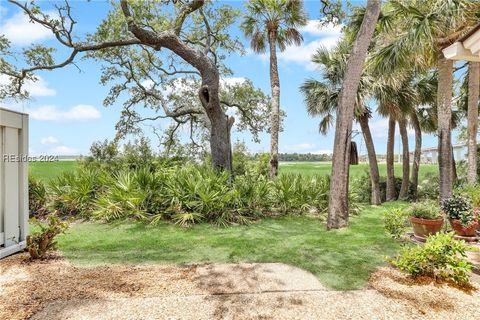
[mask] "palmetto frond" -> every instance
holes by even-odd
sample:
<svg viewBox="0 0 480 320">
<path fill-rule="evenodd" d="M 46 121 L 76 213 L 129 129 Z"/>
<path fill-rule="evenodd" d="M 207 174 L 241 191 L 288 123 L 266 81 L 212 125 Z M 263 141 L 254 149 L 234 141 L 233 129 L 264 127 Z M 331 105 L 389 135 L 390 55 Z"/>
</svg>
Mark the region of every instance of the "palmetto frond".
<svg viewBox="0 0 480 320">
<path fill-rule="evenodd" d="M 249 0 L 246 5 L 247 12 L 244 16 L 240 27 L 246 36 L 251 39 L 251 45 L 253 50 L 257 52 L 264 52 L 269 33 L 275 36 L 275 43 L 281 51 L 285 50 L 288 45 L 300 45 L 303 41 L 303 37 L 297 29 L 307 24 L 307 15 L 303 8 L 303 1 L 297 0 Z"/>
</svg>

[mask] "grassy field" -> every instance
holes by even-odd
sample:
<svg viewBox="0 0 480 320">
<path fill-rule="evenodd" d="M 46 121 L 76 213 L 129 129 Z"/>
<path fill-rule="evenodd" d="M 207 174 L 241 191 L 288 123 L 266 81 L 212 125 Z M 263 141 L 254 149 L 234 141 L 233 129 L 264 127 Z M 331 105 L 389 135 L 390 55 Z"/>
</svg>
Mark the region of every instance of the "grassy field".
<svg viewBox="0 0 480 320">
<path fill-rule="evenodd" d="M 29 163 L 29 170 L 30 174 L 37 178 L 47 181 L 52 179 L 60 175 L 64 172 L 73 170 L 76 167 L 77 163 L 76 161 L 59 161 L 55 162 L 33 162 Z"/>
<path fill-rule="evenodd" d="M 76 167 L 77 163 L 76 161 L 61 161 L 57 162 L 33 162 L 29 164 L 30 172 L 34 177 L 47 181 L 58 176 L 63 172 L 72 170 Z M 331 171 L 331 163 L 313 162 L 280 162 L 280 173 L 320 174 L 329 175 Z M 353 177 L 362 174 L 368 170 L 368 164 L 360 164 L 355 166 L 351 166 L 351 176 Z M 438 173 L 438 166 L 434 165 L 428 165 L 424 164 L 420 166 L 420 177 L 430 172 L 434 173 Z M 386 176 L 386 165 L 382 162 L 379 166 L 381 176 Z M 401 165 L 397 164 L 395 166 L 395 172 L 396 176 L 401 176 Z"/>
<path fill-rule="evenodd" d="M 206 224 L 196 225 L 188 229 L 165 223 L 158 225 L 146 225 L 141 223 L 123 222 L 109 224 L 91 223 L 74 224 L 68 232 L 59 239 L 59 248 L 67 259 L 76 264 L 87 265 L 95 265 L 109 263 L 145 263 L 176 264 L 210 262 L 280 262 L 299 267 L 309 271 L 316 275 L 323 284 L 331 288 L 345 290 L 360 288 L 365 285 L 371 272 L 378 266 L 384 263 L 385 256 L 395 254 L 400 246 L 385 234 L 381 217 L 383 212 L 389 208 L 403 206 L 403 203 L 390 203 L 380 207 L 368 207 L 360 215 L 352 217 L 350 227 L 339 231 L 326 231 L 324 222 L 311 217 L 292 216 L 274 219 L 266 219 L 252 225 L 221 228 Z"/>
<path fill-rule="evenodd" d="M 331 163 L 327 162 L 280 162 L 280 173 L 290 173 L 313 174 L 322 174 L 329 175 L 331 172 Z M 351 177 L 357 176 L 369 170 L 369 165 L 364 163 L 358 165 L 350 166 L 350 173 Z M 424 176 L 427 173 L 438 173 L 438 166 L 429 164 L 421 164 L 419 173 L 420 177 Z M 386 163 L 380 163 L 379 166 L 380 176 L 386 176 Z M 395 175 L 400 178 L 402 173 L 402 168 L 401 164 L 395 164 Z"/>
</svg>

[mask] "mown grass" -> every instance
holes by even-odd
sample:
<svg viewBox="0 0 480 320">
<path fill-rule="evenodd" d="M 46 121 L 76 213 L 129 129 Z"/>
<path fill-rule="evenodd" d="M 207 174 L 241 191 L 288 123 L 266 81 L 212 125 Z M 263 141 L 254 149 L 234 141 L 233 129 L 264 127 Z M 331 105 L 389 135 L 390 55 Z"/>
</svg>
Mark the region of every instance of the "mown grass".
<svg viewBox="0 0 480 320">
<path fill-rule="evenodd" d="M 196 225 L 188 229 L 165 223 L 158 225 L 149 225 L 133 222 L 119 222 L 110 224 L 92 223 L 82 223 L 74 224 L 66 235 L 60 236 L 59 247 L 67 259 L 76 264 L 87 265 L 137 263 L 180 264 L 211 262 L 223 263 L 250 262 L 280 262 L 299 267 L 312 272 L 326 286 L 335 289 L 345 290 L 361 288 L 365 285 L 371 272 L 378 266 L 384 263 L 384 258 L 397 252 L 400 246 L 385 234 L 382 221 L 382 213 L 390 208 L 405 205 L 401 203 L 391 203 L 378 207 L 367 207 L 360 215 L 352 217 L 350 227 L 342 230 L 326 231 L 325 223 L 311 217 L 299 216 L 290 216 L 273 219 L 265 219 L 249 226 L 236 226 L 221 228 L 206 224 Z"/>
<path fill-rule="evenodd" d="M 282 173 L 289 173 L 312 174 L 319 174 L 330 175 L 331 171 L 331 162 L 281 162 L 279 172 Z M 368 164 L 362 162 L 362 164 L 350 166 L 350 176 L 353 177 L 360 175 L 369 170 Z M 438 166 L 430 164 L 421 164 L 419 173 L 420 179 L 428 173 L 438 173 Z M 402 174 L 402 164 L 395 164 L 395 175 L 400 178 Z M 380 175 L 386 177 L 386 163 L 380 163 L 379 166 Z"/>
<path fill-rule="evenodd" d="M 60 161 L 56 162 L 33 162 L 29 164 L 31 174 L 35 177 L 43 180 L 48 181 L 62 174 L 63 172 L 72 170 L 79 164 L 75 161 Z M 329 175 L 331 172 L 331 163 L 319 162 L 280 162 L 280 173 L 289 173 L 312 174 Z M 350 167 L 350 172 L 351 178 L 362 174 L 368 170 L 368 164 L 361 164 Z M 438 173 L 438 166 L 423 164 L 420 167 L 420 179 L 427 173 Z M 386 164 L 382 163 L 379 166 L 381 176 L 386 176 Z M 400 164 L 395 164 L 395 173 L 400 178 L 402 169 Z"/>
<path fill-rule="evenodd" d="M 77 165 L 77 161 L 58 161 L 54 162 L 29 162 L 29 171 L 31 175 L 46 182 L 56 177 L 61 175 L 63 172 L 70 171 L 74 170 Z"/>
</svg>

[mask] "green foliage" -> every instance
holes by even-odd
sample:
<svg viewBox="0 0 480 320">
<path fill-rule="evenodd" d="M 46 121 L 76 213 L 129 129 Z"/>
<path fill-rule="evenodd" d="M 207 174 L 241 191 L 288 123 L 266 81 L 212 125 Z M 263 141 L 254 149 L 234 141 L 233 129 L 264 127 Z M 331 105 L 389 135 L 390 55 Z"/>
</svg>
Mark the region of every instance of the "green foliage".
<svg viewBox="0 0 480 320">
<path fill-rule="evenodd" d="M 409 247 L 403 249 L 398 257 L 390 261 L 401 270 L 408 273 L 414 277 L 425 276 L 453 282 L 460 285 L 465 285 L 469 284 L 469 273 L 472 267 L 466 258 L 467 244 L 463 241 L 458 241 L 454 239 L 454 234 L 450 233 L 446 234 L 442 233 L 428 237 L 425 245 Z"/>
<path fill-rule="evenodd" d="M 466 197 L 457 194 L 447 199 L 443 200 L 441 204 L 441 208 L 446 215 L 451 219 L 457 219 L 461 221 L 462 226 L 467 227 L 474 221 L 474 214 L 472 208 L 471 201 Z"/>
<path fill-rule="evenodd" d="M 49 206 L 61 216 L 71 216 L 88 217 L 88 213 L 92 210 L 93 202 L 98 191 L 105 185 L 102 179 L 105 174 L 97 168 L 85 168 L 81 167 L 76 170 L 71 172 L 66 172 L 62 175 L 50 181 L 48 186 L 49 198 Z"/>
<path fill-rule="evenodd" d="M 472 206 L 475 208 L 480 208 L 480 185 L 476 184 L 472 185 L 466 185 L 455 191 L 459 193 L 460 194 L 465 194 L 470 198 L 472 202 Z"/>
<path fill-rule="evenodd" d="M 409 208 L 405 209 L 408 216 L 417 218 L 433 220 L 437 219 L 441 219 L 442 217 L 440 209 L 438 205 L 435 201 L 429 200 L 431 201 L 425 201 L 412 204 Z"/>
<path fill-rule="evenodd" d="M 56 248 L 57 243 L 55 238 L 59 235 L 65 233 L 69 226 L 69 223 L 66 221 L 62 221 L 58 216 L 56 212 L 49 214 L 46 219 L 46 223 L 42 223 L 35 219 L 31 219 L 33 223 L 38 225 L 39 230 L 32 233 L 27 237 L 27 249 L 29 253 L 31 259 L 39 259 L 44 258 L 46 254 Z"/>
<path fill-rule="evenodd" d="M 434 200 L 438 199 L 439 195 L 439 177 L 437 173 L 426 172 L 422 179 L 421 175 L 417 190 L 418 195 L 418 199 L 429 199 Z"/>
<path fill-rule="evenodd" d="M 29 216 L 31 217 L 42 216 L 48 212 L 46 207 L 48 199 L 47 196 L 47 190 L 45 185 L 42 181 L 37 179 L 30 175 L 29 178 Z"/>
<path fill-rule="evenodd" d="M 400 208 L 396 208 L 389 210 L 385 211 L 383 221 L 386 233 L 392 237 L 392 238 L 397 240 L 401 238 L 405 233 L 409 225 L 408 220 L 409 215 L 406 211 Z"/>
</svg>

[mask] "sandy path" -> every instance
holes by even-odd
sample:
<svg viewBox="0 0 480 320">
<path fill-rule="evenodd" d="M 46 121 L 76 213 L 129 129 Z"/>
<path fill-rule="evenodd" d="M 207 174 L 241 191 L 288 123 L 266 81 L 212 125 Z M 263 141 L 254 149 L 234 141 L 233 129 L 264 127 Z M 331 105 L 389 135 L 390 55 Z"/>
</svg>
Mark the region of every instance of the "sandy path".
<svg viewBox="0 0 480 320">
<path fill-rule="evenodd" d="M 372 277 L 368 289 L 344 292 L 329 290 L 323 287 L 313 275 L 300 269 L 281 264 L 228 264 L 177 266 L 146 265 L 142 266 L 110 266 L 90 268 L 78 268 L 60 260 L 26 264 L 21 262 L 22 256 L 18 255 L 0 261 L 0 319 L 24 319 L 30 317 L 34 319 L 447 319 L 451 320 L 474 318 L 480 309 L 480 295 L 478 291 L 467 292 L 444 285 L 437 284 L 425 279 L 415 283 L 398 271 L 388 268 L 379 269 Z"/>
</svg>

